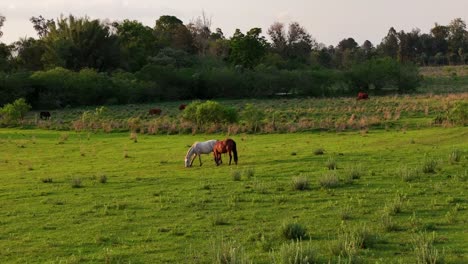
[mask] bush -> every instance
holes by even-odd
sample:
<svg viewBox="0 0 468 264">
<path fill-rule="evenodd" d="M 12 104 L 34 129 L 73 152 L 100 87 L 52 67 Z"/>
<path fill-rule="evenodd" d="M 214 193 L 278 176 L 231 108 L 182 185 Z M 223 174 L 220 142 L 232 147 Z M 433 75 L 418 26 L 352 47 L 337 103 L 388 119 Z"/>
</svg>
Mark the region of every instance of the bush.
<svg viewBox="0 0 468 264">
<path fill-rule="evenodd" d="M 335 173 L 329 173 L 327 174 L 326 174 L 319 179 L 319 184 L 321 187 L 328 188 L 334 188 L 338 187 L 340 183 L 338 178 Z"/>
<path fill-rule="evenodd" d="M 451 164 L 456 163 L 460 161 L 461 160 L 462 152 L 460 150 L 456 149 L 455 150 L 451 150 L 453 151 L 449 154 L 449 160 Z"/>
<path fill-rule="evenodd" d="M 293 177 L 292 180 L 292 184 L 293 190 L 306 190 L 310 189 L 309 181 L 307 177 L 303 176 L 299 176 L 297 177 Z"/>
<path fill-rule="evenodd" d="M 448 113 L 448 120 L 453 123 L 459 125 L 464 126 L 468 125 L 468 102 L 462 101 L 456 103 Z"/>
<path fill-rule="evenodd" d="M 435 173 L 435 171 L 437 167 L 437 161 L 435 159 L 431 158 L 430 158 L 426 156 L 423 162 L 422 169 L 423 172 L 426 173 Z"/>
<path fill-rule="evenodd" d="M 440 256 L 438 251 L 433 245 L 435 238 L 435 232 L 433 232 L 431 236 L 426 233 L 413 234 L 412 240 L 413 248 L 415 253 L 416 263 L 421 264 L 433 264 L 444 263 L 444 259 L 443 256 Z"/>
<path fill-rule="evenodd" d="M 199 126 L 210 124 L 235 123 L 238 119 L 237 111 L 233 108 L 227 107 L 222 105 L 217 102 L 213 101 L 207 101 L 203 103 L 199 101 L 194 101 L 187 106 L 183 113 L 182 117 L 187 120 L 197 124 Z"/>
<path fill-rule="evenodd" d="M 306 227 L 298 223 L 287 223 L 289 224 L 284 223 L 282 226 L 281 233 L 284 238 L 291 240 L 291 239 L 296 240 L 303 239 L 307 237 L 307 232 Z"/>
<path fill-rule="evenodd" d="M 241 118 L 245 121 L 247 126 L 255 133 L 261 124 L 261 123 L 265 116 L 265 114 L 263 111 L 256 107 L 252 104 L 246 104 L 243 109 L 241 113 Z"/>
<path fill-rule="evenodd" d="M 317 253 L 312 247 L 310 241 L 305 244 L 299 240 L 296 241 L 293 241 L 289 243 L 282 244 L 278 252 L 273 252 L 271 253 L 274 264 L 305 264 L 316 263 L 317 259 Z"/>
<path fill-rule="evenodd" d="M 8 123 L 14 121 L 18 121 L 24 118 L 24 116 L 31 108 L 31 107 L 26 101 L 24 98 L 16 99 L 13 103 L 7 104 L 2 108 L 0 110 L 0 115 L 2 115 L 4 120 Z"/>
</svg>

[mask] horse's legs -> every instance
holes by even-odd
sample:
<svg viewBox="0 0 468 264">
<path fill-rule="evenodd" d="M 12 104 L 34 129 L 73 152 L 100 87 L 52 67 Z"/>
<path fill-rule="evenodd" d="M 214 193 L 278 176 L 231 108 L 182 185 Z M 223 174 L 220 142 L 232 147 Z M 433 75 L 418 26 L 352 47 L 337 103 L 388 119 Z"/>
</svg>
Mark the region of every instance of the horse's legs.
<svg viewBox="0 0 468 264">
<path fill-rule="evenodd" d="M 200 166 L 202 166 L 201 155 L 200 153 L 198 156 L 199 158 Z"/>
<path fill-rule="evenodd" d="M 190 166 L 191 167 L 193 163 L 196 158 L 196 154 L 197 155 L 196 153 L 193 157 L 192 159 L 191 157 L 191 161 Z"/>
<path fill-rule="evenodd" d="M 229 165 L 231 165 L 232 156 L 231 151 L 227 152 L 229 153 L 229 159 L 230 157 L 229 161 Z"/>
</svg>

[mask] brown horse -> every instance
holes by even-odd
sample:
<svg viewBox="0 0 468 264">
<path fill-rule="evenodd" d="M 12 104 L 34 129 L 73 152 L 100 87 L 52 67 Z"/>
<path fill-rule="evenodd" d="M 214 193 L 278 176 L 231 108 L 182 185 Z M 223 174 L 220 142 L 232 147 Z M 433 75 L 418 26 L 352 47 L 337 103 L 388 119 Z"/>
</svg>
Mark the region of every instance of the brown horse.
<svg viewBox="0 0 468 264">
<path fill-rule="evenodd" d="M 228 153 L 230 158 L 229 163 L 229 165 L 231 165 L 232 157 L 231 152 L 233 152 L 234 156 L 234 161 L 237 166 L 238 158 L 237 153 L 236 144 L 234 140 L 227 138 L 229 139 L 227 139 L 223 141 L 217 141 L 213 148 L 214 158 L 216 165 L 218 166 L 222 163 L 221 154 L 224 153 Z"/>
</svg>

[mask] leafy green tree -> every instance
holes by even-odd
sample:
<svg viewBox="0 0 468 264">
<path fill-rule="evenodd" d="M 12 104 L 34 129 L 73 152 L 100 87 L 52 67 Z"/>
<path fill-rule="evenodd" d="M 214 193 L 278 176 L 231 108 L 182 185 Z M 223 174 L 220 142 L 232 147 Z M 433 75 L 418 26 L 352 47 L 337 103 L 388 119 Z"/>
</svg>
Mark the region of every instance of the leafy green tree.
<svg viewBox="0 0 468 264">
<path fill-rule="evenodd" d="M 253 28 L 248 31 L 246 35 L 245 35 L 237 28 L 233 36 L 230 40 L 230 49 L 229 60 L 235 65 L 240 65 L 247 68 L 252 68 L 257 65 L 260 61 L 265 55 L 267 51 L 268 44 L 264 37 L 260 35 L 262 31 L 260 28 Z"/>
<path fill-rule="evenodd" d="M 288 28 L 288 32 L 285 31 L 283 23 L 275 22 L 268 30 L 268 34 L 272 41 L 271 47 L 273 51 L 279 54 L 284 58 L 306 62 L 315 44 L 315 40 L 311 36 L 299 23 L 295 22 L 291 23 Z"/>
<path fill-rule="evenodd" d="M 37 40 L 33 38 L 23 38 L 13 44 L 13 49 L 17 54 L 14 60 L 16 64 L 19 68 L 34 71 L 43 70 L 44 66 L 41 59 L 44 54 L 46 49 L 43 40 Z"/>
<path fill-rule="evenodd" d="M 18 121 L 23 119 L 25 114 L 31 109 L 31 107 L 26 101 L 24 98 L 20 98 L 11 103 L 7 104 L 2 108 L 0 110 L 1 115 L 2 114 L 3 118 L 7 123 L 13 121 Z"/>
<path fill-rule="evenodd" d="M 154 33 L 156 38 L 157 45 L 161 48 L 170 47 L 175 49 L 179 49 L 183 50 L 187 52 L 194 52 L 193 40 L 192 36 L 190 32 L 180 19 L 174 16 L 165 15 L 160 17 L 156 22 L 154 29 Z"/>
<path fill-rule="evenodd" d="M 140 22 L 133 20 L 125 20 L 122 22 L 115 22 L 111 25 L 116 29 L 116 35 L 117 35 L 120 47 L 120 65 L 125 69 L 134 72 L 142 68 L 147 62 L 148 58 L 155 55 L 156 47 L 155 42 L 156 40 L 153 34 L 153 30 L 149 27 L 145 26 Z"/>
<path fill-rule="evenodd" d="M 55 21 L 52 19 L 46 19 L 40 15 L 39 17 L 31 17 L 30 20 L 40 39 L 41 38 L 46 37 L 49 32 L 52 25 L 55 25 Z"/>
<path fill-rule="evenodd" d="M 6 17 L 0 14 L 0 37 L 4 36 L 3 35 L 3 31 L 1 31 L 1 29 L 4 25 L 5 20 L 6 22 Z"/>
<path fill-rule="evenodd" d="M 9 71 L 11 67 L 10 63 L 11 53 L 11 47 L 3 43 L 0 43 L 0 72 L 3 71 Z"/>
<path fill-rule="evenodd" d="M 389 30 L 387 35 L 378 46 L 377 48 L 380 54 L 385 57 L 386 56 L 396 59 L 397 58 L 398 48 L 398 39 L 396 30 L 392 27 Z"/>
<path fill-rule="evenodd" d="M 452 57 L 453 55 L 452 63 L 456 63 L 460 61 L 460 54 L 464 55 L 463 54 L 463 50 L 468 50 L 468 33 L 466 29 L 466 23 L 461 18 L 457 18 L 452 20 L 448 26 L 448 48 Z M 459 55 L 460 49 L 461 51 Z"/>
<path fill-rule="evenodd" d="M 108 71 L 119 66 L 119 51 L 118 40 L 116 36 L 111 34 L 110 27 L 98 20 L 91 20 L 87 17 L 81 18 L 77 18 L 71 15 L 67 18 L 61 17 L 54 23 L 49 25 L 49 33 L 43 38 L 46 48 L 43 58 L 45 64 L 49 67 L 64 67 L 68 69 L 77 70 L 84 68 L 94 68 L 103 71 Z"/>
<path fill-rule="evenodd" d="M 197 52 L 201 56 L 207 55 L 210 47 L 210 43 L 222 37 L 222 30 L 220 35 L 212 34 L 211 29 L 211 19 L 207 18 L 204 12 L 198 17 L 192 21 L 187 25 L 187 28 L 190 32 L 192 36 L 194 46 Z"/>
</svg>

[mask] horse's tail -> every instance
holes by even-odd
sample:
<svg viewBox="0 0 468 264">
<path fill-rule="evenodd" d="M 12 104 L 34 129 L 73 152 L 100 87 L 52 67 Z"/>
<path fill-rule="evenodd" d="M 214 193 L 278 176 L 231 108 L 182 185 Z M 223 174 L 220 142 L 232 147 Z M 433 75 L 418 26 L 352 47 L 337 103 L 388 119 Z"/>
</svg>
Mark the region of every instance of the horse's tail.
<svg viewBox="0 0 468 264">
<path fill-rule="evenodd" d="M 237 150 L 235 141 L 233 140 L 232 139 L 233 144 L 233 148 L 232 149 L 234 156 L 234 160 L 237 165 L 238 159 Z"/>
</svg>

